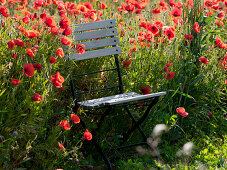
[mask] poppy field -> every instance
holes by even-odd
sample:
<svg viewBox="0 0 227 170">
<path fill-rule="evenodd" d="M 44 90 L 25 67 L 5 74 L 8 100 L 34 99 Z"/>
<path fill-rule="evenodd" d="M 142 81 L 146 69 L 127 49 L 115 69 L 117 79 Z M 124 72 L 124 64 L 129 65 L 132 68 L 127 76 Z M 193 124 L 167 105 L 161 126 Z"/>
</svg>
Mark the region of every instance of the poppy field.
<svg viewBox="0 0 227 170">
<path fill-rule="evenodd" d="M 144 95 L 161 91 L 166 91 L 167 95 L 162 97 L 152 110 L 142 127 L 150 136 L 148 141 L 158 153 L 159 161 L 155 160 L 152 151 L 145 147 L 137 147 L 122 151 L 108 153 L 115 169 L 186 169 L 227 169 L 227 96 L 226 92 L 227 88 L 227 0 L 86 0 L 75 1 L 71 0 L 0 0 L 0 169 L 105 169 L 106 165 L 97 151 L 88 143 L 94 139 L 93 130 L 97 125 L 98 115 L 88 116 L 83 109 L 73 110 L 74 103 L 71 92 L 70 81 L 70 76 L 76 72 L 83 72 L 97 68 L 103 69 L 111 63 L 109 57 L 96 60 L 77 62 L 68 59 L 70 48 L 80 55 L 87 51 L 83 44 L 75 44 L 73 37 L 73 25 L 90 22 L 112 19 L 116 20 L 120 44 L 122 52 L 119 56 L 122 75 L 125 92 L 136 92 Z M 100 144 L 103 148 L 107 148 L 114 143 L 101 137 L 103 136 L 115 136 L 126 131 L 131 124 L 125 113 L 120 110 L 108 117 L 103 126 L 97 134 L 101 136 Z M 98 77 L 77 81 L 78 89 L 87 89 L 105 84 L 115 76 L 101 71 Z M 145 110 L 144 103 L 139 103 L 132 108 L 136 118 L 140 117 L 140 111 Z M 130 137 L 130 141 L 138 141 L 141 137 L 136 132 Z M 87 129 L 83 129 L 80 120 L 86 120 Z"/>
</svg>

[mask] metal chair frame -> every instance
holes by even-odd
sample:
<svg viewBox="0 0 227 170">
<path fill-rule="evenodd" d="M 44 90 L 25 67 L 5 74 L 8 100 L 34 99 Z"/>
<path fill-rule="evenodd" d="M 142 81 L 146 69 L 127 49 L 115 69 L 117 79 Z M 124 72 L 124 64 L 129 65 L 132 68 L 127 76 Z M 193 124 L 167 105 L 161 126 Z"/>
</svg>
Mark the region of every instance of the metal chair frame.
<svg viewBox="0 0 227 170">
<path fill-rule="evenodd" d="M 71 76 L 71 89 L 75 103 L 74 111 L 77 112 L 78 107 L 85 107 L 93 111 L 98 108 L 106 108 L 99 121 L 97 127 L 96 131 L 101 127 L 105 118 L 114 108 L 119 106 L 124 108 L 133 122 L 132 126 L 123 136 L 123 141 L 119 147 L 112 148 L 109 150 L 115 149 L 117 150 L 129 147 L 141 145 L 148 145 L 147 141 L 147 137 L 144 132 L 140 126 L 144 121 L 148 115 L 153 106 L 158 102 L 160 96 L 165 95 L 167 92 L 161 92 L 145 95 L 141 95 L 134 92 L 128 93 L 124 93 L 122 79 L 120 69 L 118 56 L 121 52 L 121 48 L 119 46 L 115 46 L 120 43 L 118 37 L 114 37 L 117 35 L 116 23 L 114 19 L 109 20 L 101 21 L 90 23 L 78 24 L 73 26 L 73 35 L 75 40 L 80 44 L 84 44 L 86 49 L 96 49 L 91 51 L 87 51 L 83 54 L 73 54 L 69 53 L 69 58 L 74 61 L 106 56 L 114 56 L 116 68 L 102 70 L 86 73 L 74 75 Z M 74 78 L 102 72 L 107 71 L 113 71 L 115 70 L 117 71 L 119 84 L 117 86 L 113 86 L 100 89 L 91 90 L 80 92 L 75 92 L 75 86 L 73 80 Z M 118 88 L 119 93 L 116 95 L 91 100 L 81 101 L 78 100 L 78 95 L 84 94 L 92 92 L 100 91 L 108 89 L 110 90 L 113 88 Z M 148 106 L 145 112 L 138 121 L 137 121 L 130 110 L 129 111 L 128 105 L 132 102 L 146 100 L 153 99 Z M 142 142 L 126 145 L 124 144 L 135 129 L 139 131 L 143 138 Z M 98 143 L 98 142 L 95 136 L 91 141 L 101 154 L 105 162 L 107 163 L 108 169 L 112 169 L 112 165 L 105 152 L 101 148 Z M 82 127 L 86 129 L 85 121 L 81 117 L 81 121 Z M 85 42 L 82 40 L 91 40 Z M 105 38 L 96 40 L 95 39 L 99 38 Z M 106 48 L 107 46 L 111 46 L 110 48 Z M 158 156 L 156 153 L 156 157 L 158 160 Z"/>
</svg>

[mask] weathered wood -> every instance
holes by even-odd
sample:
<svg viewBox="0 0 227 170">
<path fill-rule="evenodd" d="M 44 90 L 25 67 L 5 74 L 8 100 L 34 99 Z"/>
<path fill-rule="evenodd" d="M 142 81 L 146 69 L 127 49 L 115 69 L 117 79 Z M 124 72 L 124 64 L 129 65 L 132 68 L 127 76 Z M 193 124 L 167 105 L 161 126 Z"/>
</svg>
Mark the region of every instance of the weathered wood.
<svg viewBox="0 0 227 170">
<path fill-rule="evenodd" d="M 105 101 L 105 105 L 115 105 L 119 104 L 126 103 L 134 101 L 143 100 L 156 97 L 164 95 L 166 95 L 166 94 L 165 90 L 164 92 L 160 92 L 144 95 L 136 95 L 123 98 L 114 99 L 108 100 L 110 101 Z"/>
<path fill-rule="evenodd" d="M 110 20 L 100 21 L 88 23 L 79 24 L 73 25 L 71 26 L 73 31 L 74 32 L 85 31 L 99 29 L 106 28 L 115 27 L 116 25 L 116 23 L 114 19 L 112 19 Z"/>
<path fill-rule="evenodd" d="M 105 47 L 119 44 L 119 39 L 118 37 L 114 37 L 112 38 L 102 39 L 98 40 L 83 42 L 79 43 L 82 44 L 86 45 L 85 46 L 85 48 L 86 50 L 91 49 Z"/>
<path fill-rule="evenodd" d="M 128 93 L 120 94 L 106 97 L 95 99 L 85 101 L 81 102 L 78 102 L 80 105 L 88 107 L 99 107 L 105 105 L 106 102 L 113 99 L 124 98 L 132 96 L 140 95 L 134 92 L 130 92 Z"/>
<path fill-rule="evenodd" d="M 106 29 L 102 30 L 92 31 L 80 33 L 77 33 L 73 35 L 75 41 L 87 40 L 90 39 L 101 38 L 105 37 L 114 36 L 118 34 L 117 29 L 115 28 L 109 28 L 111 29 Z"/>
<path fill-rule="evenodd" d="M 107 56 L 118 54 L 122 53 L 121 52 L 121 47 L 110 47 L 112 48 L 97 49 L 99 50 L 86 51 L 85 53 L 81 54 L 76 54 L 78 53 L 72 54 L 68 57 L 72 60 L 76 60 L 74 61 L 89 59 L 98 57 Z"/>
</svg>

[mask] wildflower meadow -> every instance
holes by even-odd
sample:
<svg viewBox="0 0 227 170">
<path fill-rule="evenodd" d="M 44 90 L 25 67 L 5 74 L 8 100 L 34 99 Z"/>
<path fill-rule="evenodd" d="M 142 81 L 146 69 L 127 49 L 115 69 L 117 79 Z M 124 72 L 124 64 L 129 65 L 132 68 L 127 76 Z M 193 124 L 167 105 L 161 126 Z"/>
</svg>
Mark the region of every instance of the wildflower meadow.
<svg viewBox="0 0 227 170">
<path fill-rule="evenodd" d="M 166 91 L 166 95 L 161 97 L 159 101 L 152 109 L 147 119 L 142 125 L 149 137 L 147 141 L 153 150 L 145 146 L 140 146 L 118 151 L 111 150 L 107 153 L 115 169 L 227 169 L 227 65 L 227 0 L 80 0 L 0 0 L 0 169 L 107 169 L 106 165 L 98 151 L 89 143 L 98 136 L 101 147 L 105 149 L 117 145 L 120 141 L 115 137 L 120 133 L 124 133 L 133 123 L 121 109 L 108 116 L 99 130 L 95 132 L 100 115 L 87 115 L 84 108 L 73 109 L 75 104 L 72 96 L 70 83 L 71 75 L 77 72 L 81 73 L 94 68 L 106 68 L 113 61 L 108 57 L 104 57 L 100 60 L 82 61 L 75 61 L 68 59 L 72 52 L 80 54 L 86 53 L 87 48 L 82 44 L 75 44 L 73 36 L 76 24 L 115 19 L 122 53 L 119 55 L 121 72 L 125 91 L 129 93 L 133 91 L 144 95 L 161 91 Z M 108 80 L 113 79 L 115 75 L 102 72 L 94 77 L 79 80 L 75 83 L 78 89 L 88 90 L 92 87 L 105 86 Z M 131 108 L 136 119 L 140 117 L 144 107 L 145 103 L 138 103 Z M 136 131 L 130 137 L 130 141 L 139 141 L 141 137 Z M 82 127 L 81 120 L 85 121 L 87 125 L 87 130 Z M 154 151 L 159 155 L 159 160 L 155 159 Z"/>
</svg>

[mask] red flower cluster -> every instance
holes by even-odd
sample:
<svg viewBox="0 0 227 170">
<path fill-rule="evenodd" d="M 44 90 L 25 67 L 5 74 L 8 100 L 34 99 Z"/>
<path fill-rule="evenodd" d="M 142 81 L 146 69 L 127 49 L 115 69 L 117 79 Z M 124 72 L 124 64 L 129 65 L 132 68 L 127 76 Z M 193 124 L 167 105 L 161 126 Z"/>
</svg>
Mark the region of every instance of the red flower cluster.
<svg viewBox="0 0 227 170">
<path fill-rule="evenodd" d="M 56 55 L 61 58 L 65 57 L 64 56 L 64 52 L 62 48 L 58 48 L 56 51 Z"/>
<path fill-rule="evenodd" d="M 32 100 L 40 102 L 42 101 L 42 96 L 37 93 L 31 97 L 32 99 Z"/>
<path fill-rule="evenodd" d="M 80 119 L 77 115 L 73 114 L 71 114 L 71 119 L 75 124 L 80 123 Z"/>
<path fill-rule="evenodd" d="M 186 117 L 188 116 L 188 114 L 183 107 L 180 107 L 176 109 L 177 113 L 179 113 L 181 116 Z"/>
<path fill-rule="evenodd" d="M 28 63 L 24 65 L 24 69 L 22 70 L 28 77 L 32 77 L 34 73 L 34 69 L 35 70 L 33 65 Z"/>
<path fill-rule="evenodd" d="M 65 150 L 64 146 L 59 142 L 58 141 L 58 145 L 61 150 Z"/>
<path fill-rule="evenodd" d="M 200 31 L 200 28 L 198 22 L 195 22 L 193 26 L 193 30 L 197 33 L 201 32 Z"/>
<path fill-rule="evenodd" d="M 12 77 L 11 82 L 13 85 L 18 85 L 21 81 L 22 80 L 13 79 Z"/>
<path fill-rule="evenodd" d="M 141 92 L 143 95 L 150 94 L 151 88 L 148 86 L 147 86 L 144 88 L 141 86 L 139 87 Z"/>
<path fill-rule="evenodd" d="M 92 135 L 88 130 L 87 128 L 84 134 L 84 138 L 87 140 L 91 140 L 92 139 Z"/>
<path fill-rule="evenodd" d="M 77 50 L 75 51 L 79 54 L 83 54 L 85 51 L 85 45 L 83 44 L 77 44 L 72 47 L 73 48 Z"/>
<path fill-rule="evenodd" d="M 200 62 L 206 64 L 204 65 L 208 65 L 209 64 L 209 60 L 208 59 L 204 57 L 200 57 L 199 60 Z"/>
<path fill-rule="evenodd" d="M 57 88 L 61 88 L 62 86 L 63 81 L 64 83 L 64 78 L 61 76 L 59 72 L 58 71 L 55 75 L 51 75 L 51 81 Z"/>
<path fill-rule="evenodd" d="M 71 128 L 71 127 L 67 120 L 62 120 L 60 124 L 61 126 L 62 127 L 66 130 L 70 130 Z"/>
<path fill-rule="evenodd" d="M 175 77 L 175 72 L 170 72 L 170 71 L 169 67 L 174 65 L 173 64 L 171 61 L 167 64 L 166 63 L 166 67 L 164 67 L 164 71 L 167 72 L 169 72 L 163 76 L 167 78 L 165 79 L 173 79 L 174 75 Z"/>
<path fill-rule="evenodd" d="M 189 34 L 185 34 L 184 37 L 184 38 L 188 40 L 189 42 L 193 40 L 194 36 L 193 38 L 193 35 Z"/>
</svg>

